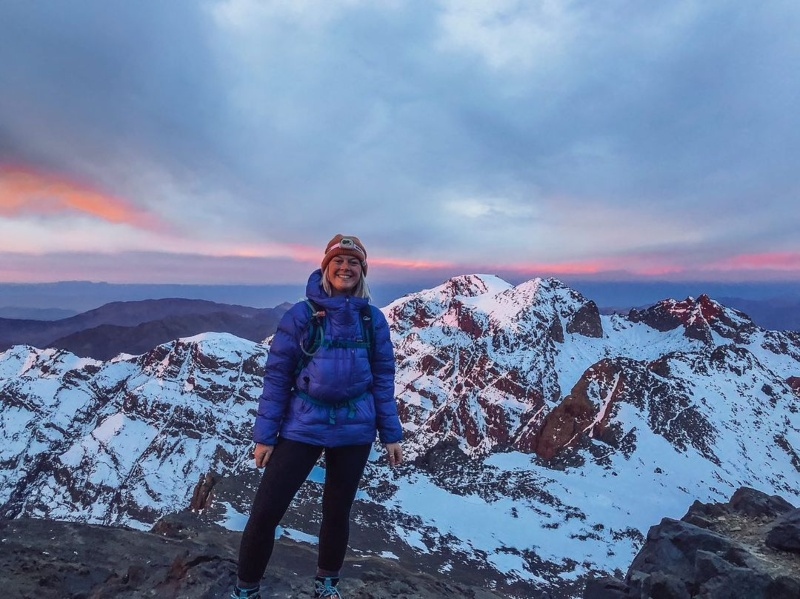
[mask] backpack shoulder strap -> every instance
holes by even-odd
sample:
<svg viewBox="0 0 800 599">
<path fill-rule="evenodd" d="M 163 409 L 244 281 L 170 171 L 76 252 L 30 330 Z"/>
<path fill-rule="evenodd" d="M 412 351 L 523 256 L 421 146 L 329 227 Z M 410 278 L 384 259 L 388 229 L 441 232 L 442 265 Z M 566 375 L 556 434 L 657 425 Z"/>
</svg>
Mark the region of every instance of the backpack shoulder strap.
<svg viewBox="0 0 800 599">
<path fill-rule="evenodd" d="M 302 369 L 321 346 L 324 335 L 324 321 L 325 313 L 324 309 L 315 302 L 307 298 L 304 302 L 306 304 L 309 316 L 309 320 L 305 330 L 305 334 L 300 340 L 300 348 L 302 352 L 302 356 L 298 367 L 298 371 Z"/>
<path fill-rule="evenodd" d="M 360 309 L 360 318 L 363 340 L 367 342 L 370 360 L 373 358 L 375 342 L 374 325 L 374 320 L 372 314 L 371 306 L 367 304 Z"/>
</svg>

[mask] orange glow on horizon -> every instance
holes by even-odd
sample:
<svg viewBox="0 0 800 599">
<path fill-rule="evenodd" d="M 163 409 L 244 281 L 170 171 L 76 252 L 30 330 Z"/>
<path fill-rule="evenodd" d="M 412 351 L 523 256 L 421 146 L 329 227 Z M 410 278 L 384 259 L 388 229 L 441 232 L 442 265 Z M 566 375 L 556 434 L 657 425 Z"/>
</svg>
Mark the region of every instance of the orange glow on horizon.
<svg viewBox="0 0 800 599">
<path fill-rule="evenodd" d="M 150 229 L 160 229 L 153 217 L 122 199 L 98 190 L 88 185 L 71 180 L 63 175 L 44 172 L 30 167 L 5 165 L 0 165 L 0 215 L 9 216 L 16 216 L 24 214 L 53 215 L 74 212 L 90 215 L 110 223 L 123 224 Z"/>
</svg>

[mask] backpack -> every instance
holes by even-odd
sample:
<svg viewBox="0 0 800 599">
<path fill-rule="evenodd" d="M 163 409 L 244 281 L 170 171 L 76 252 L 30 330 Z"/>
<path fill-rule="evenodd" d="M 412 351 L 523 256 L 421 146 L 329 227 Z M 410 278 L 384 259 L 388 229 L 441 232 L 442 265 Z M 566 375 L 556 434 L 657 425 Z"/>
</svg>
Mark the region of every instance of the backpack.
<svg viewBox="0 0 800 599">
<path fill-rule="evenodd" d="M 305 303 L 308 308 L 310 316 L 305 340 L 300 340 L 301 355 L 295 370 L 295 377 L 307 366 L 321 346 L 332 347 L 367 348 L 370 361 L 372 360 L 374 349 L 374 324 L 369 304 L 364 305 L 360 310 L 361 339 L 355 341 L 345 340 L 328 340 L 324 338 L 324 324 L 325 312 L 323 308 L 310 299 L 306 299 Z M 329 409 L 329 424 L 335 424 L 335 410 L 340 407 L 349 407 L 349 417 L 355 416 L 355 403 L 362 399 L 364 395 L 333 404 L 318 400 L 301 391 L 294 389 L 298 396 L 316 405 L 320 405 Z"/>
<path fill-rule="evenodd" d="M 361 339 L 356 341 L 342 340 L 325 340 L 324 335 L 324 328 L 325 309 L 312 300 L 306 298 L 305 303 L 309 311 L 309 321 L 305 340 L 299 341 L 302 354 L 295 371 L 297 375 L 310 361 L 321 346 L 332 347 L 367 348 L 371 361 L 374 353 L 374 324 L 370 305 L 366 304 L 361 307 L 359 321 L 361 328 Z"/>
</svg>

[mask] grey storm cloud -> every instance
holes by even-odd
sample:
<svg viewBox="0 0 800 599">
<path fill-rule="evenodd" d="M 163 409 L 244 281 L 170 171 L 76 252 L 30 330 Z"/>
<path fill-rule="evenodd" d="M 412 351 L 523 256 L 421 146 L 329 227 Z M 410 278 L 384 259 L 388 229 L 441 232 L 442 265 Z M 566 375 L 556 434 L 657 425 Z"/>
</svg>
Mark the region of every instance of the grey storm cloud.
<svg viewBox="0 0 800 599">
<path fill-rule="evenodd" d="M 5 75 L 0 84 L 3 128 L 21 153 L 51 163 L 63 160 L 63 153 L 49 148 L 47 138 L 62 136 L 76 153 L 86 152 L 98 159 L 122 140 L 129 145 L 166 156 L 190 157 L 208 136 L 216 106 L 223 106 L 223 99 L 215 86 L 214 66 L 204 42 L 207 25 L 194 1 L 167 2 L 66 2 L 46 1 L 33 3 L 7 1 L 0 9 L 3 24 L 0 39 L 0 54 Z M 4 154 L 14 152 L 7 141 Z"/>
</svg>

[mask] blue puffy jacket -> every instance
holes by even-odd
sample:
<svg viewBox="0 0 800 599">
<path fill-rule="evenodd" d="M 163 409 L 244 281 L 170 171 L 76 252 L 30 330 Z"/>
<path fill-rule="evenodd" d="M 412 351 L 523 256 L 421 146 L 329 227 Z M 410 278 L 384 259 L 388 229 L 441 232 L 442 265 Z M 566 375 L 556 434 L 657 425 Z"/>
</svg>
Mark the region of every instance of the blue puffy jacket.
<svg viewBox="0 0 800 599">
<path fill-rule="evenodd" d="M 264 384 L 254 428 L 254 441 L 275 446 L 278 436 L 315 445 L 328 447 L 373 443 L 377 432 L 382 443 L 399 442 L 403 436 L 394 395 L 395 362 L 387 320 L 379 309 L 370 305 L 374 326 L 374 348 L 371 361 L 367 347 L 331 347 L 324 343 L 300 372 L 295 373 L 302 357 L 301 342 L 305 342 L 311 317 L 308 305 L 300 301 L 285 313 L 273 338 L 265 369 Z M 359 310 L 368 303 L 368 299 L 346 296 L 329 297 L 321 287 L 322 273 L 318 268 L 309 278 L 306 290 L 307 296 L 325 310 L 324 335 L 326 340 L 355 341 L 363 336 Z"/>
</svg>

